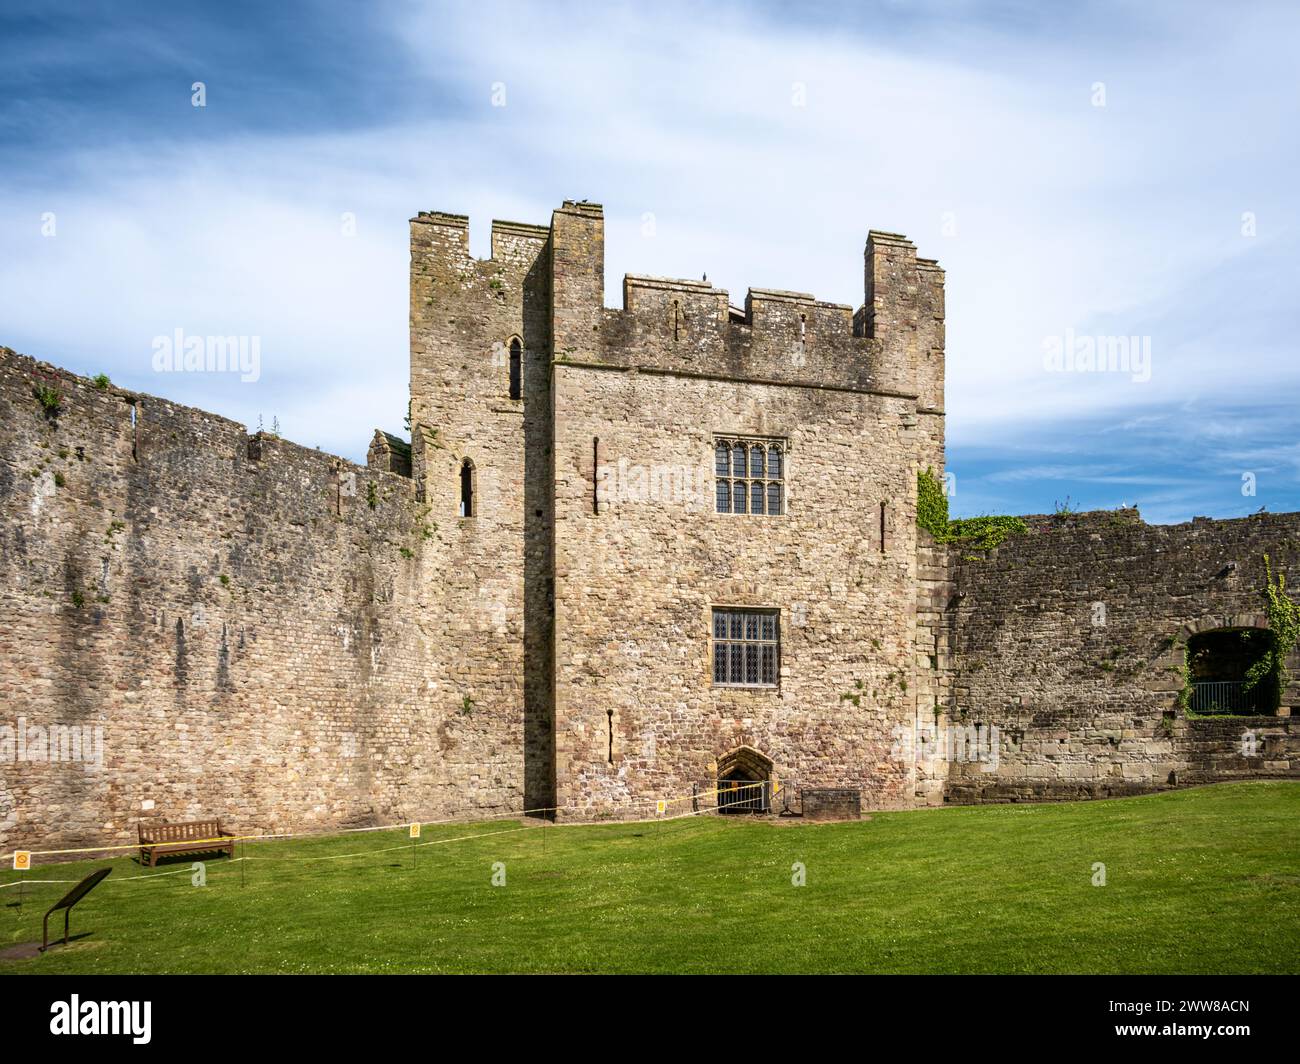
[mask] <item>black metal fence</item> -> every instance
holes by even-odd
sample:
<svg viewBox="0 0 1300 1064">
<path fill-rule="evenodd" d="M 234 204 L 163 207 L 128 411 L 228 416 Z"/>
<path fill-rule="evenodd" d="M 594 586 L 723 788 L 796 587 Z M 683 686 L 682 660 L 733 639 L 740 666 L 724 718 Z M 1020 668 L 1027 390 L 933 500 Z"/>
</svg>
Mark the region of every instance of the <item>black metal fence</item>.
<svg viewBox="0 0 1300 1064">
<path fill-rule="evenodd" d="M 717 805 L 719 813 L 768 812 L 771 804 L 771 781 L 719 780 L 717 784 Z"/>
<path fill-rule="evenodd" d="M 1264 712 L 1261 702 L 1259 688 L 1247 689 L 1244 681 L 1194 681 L 1190 709 L 1194 712 L 1206 714 L 1255 714 Z"/>
</svg>

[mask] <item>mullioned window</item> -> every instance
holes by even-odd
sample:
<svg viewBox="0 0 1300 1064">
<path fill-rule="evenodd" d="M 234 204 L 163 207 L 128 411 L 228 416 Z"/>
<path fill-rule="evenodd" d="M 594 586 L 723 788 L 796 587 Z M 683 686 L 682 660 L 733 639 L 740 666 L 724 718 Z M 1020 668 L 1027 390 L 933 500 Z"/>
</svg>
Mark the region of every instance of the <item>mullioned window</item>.
<svg viewBox="0 0 1300 1064">
<path fill-rule="evenodd" d="M 779 664 L 779 616 L 776 610 L 713 609 L 713 681 L 715 685 L 746 687 L 776 687 Z"/>
<path fill-rule="evenodd" d="M 716 513 L 776 516 L 784 513 L 787 455 L 783 441 L 772 439 L 755 439 L 731 437 L 716 437 L 715 449 Z"/>
</svg>

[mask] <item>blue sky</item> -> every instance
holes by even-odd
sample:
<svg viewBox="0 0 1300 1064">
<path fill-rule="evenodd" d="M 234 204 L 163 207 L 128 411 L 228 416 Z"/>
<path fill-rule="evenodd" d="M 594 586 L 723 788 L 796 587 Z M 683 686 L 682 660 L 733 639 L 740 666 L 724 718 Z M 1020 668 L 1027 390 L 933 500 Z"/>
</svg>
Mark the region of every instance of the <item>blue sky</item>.
<svg viewBox="0 0 1300 1064">
<path fill-rule="evenodd" d="M 1292 5 L 898 2 L 805 5 L 294 3 L 19 3 L 0 13 L 0 342 L 34 356 L 255 425 L 277 418 L 287 438 L 361 460 L 373 428 L 401 429 L 407 389 L 407 219 L 422 208 L 469 213 L 473 250 L 485 255 L 491 217 L 543 223 L 564 197 L 606 204 L 608 304 L 617 306 L 623 272 L 709 278 L 741 302 L 746 287 L 791 288 L 857 306 L 862 302 L 862 247 L 869 227 L 903 232 L 948 270 L 948 458 L 956 515 L 1138 505 L 1151 522 L 1300 509 L 1299 304 L 1300 9 Z M 260 379 L 154 372 L 152 339 L 175 332 L 261 337 Z M 1059 371 L 1044 360 L 1054 338 L 1136 337 L 1150 373 Z M 192 107 L 193 82 L 206 84 L 206 107 Z"/>
</svg>

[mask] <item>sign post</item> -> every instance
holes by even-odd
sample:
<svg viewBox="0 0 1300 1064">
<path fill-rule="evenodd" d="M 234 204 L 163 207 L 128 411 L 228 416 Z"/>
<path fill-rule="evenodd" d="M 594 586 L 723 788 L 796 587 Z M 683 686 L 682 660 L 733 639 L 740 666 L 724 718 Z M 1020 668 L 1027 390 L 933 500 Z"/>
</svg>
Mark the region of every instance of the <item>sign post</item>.
<svg viewBox="0 0 1300 1064">
<path fill-rule="evenodd" d="M 25 890 L 25 876 L 31 865 L 31 851 L 16 850 L 13 855 L 13 869 L 20 872 L 18 899 L 18 907 L 20 914 Z"/>
<path fill-rule="evenodd" d="M 71 908 L 112 872 L 110 867 L 98 870 L 87 876 L 45 913 L 43 924 L 43 937 L 41 953 L 48 949 L 48 922 L 50 915 L 62 908 L 65 912 L 65 927 L 63 945 L 67 945 L 69 938 L 69 924 Z"/>
</svg>

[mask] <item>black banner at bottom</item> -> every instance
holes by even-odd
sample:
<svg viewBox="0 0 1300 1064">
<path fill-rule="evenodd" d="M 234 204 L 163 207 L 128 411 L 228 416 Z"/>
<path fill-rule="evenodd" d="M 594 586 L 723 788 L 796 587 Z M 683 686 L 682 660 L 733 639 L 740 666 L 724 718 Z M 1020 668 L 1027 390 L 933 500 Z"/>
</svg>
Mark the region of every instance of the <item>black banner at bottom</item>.
<svg viewBox="0 0 1300 1064">
<path fill-rule="evenodd" d="M 1215 1052 L 1280 1047 L 1294 1028 L 1295 977 L 920 976 L 754 977 L 743 988 L 731 977 L 146 976 L 0 977 L 4 1043 L 9 1050 L 67 1047 L 88 1051 L 111 1043 L 129 1049 L 185 1050 L 206 1043 L 292 1050 L 362 1047 L 373 1053 L 376 1037 L 482 1039 L 483 1052 L 537 1051 L 538 1043 L 579 1036 L 585 1044 L 622 1045 L 631 1037 L 640 1050 L 681 1048 L 685 1023 L 719 1024 L 720 1011 L 733 1019 L 739 1000 L 766 1015 L 760 1028 L 783 1044 L 753 1047 L 756 1054 L 845 1052 L 845 1038 L 891 1036 L 918 1044 L 1035 1050 L 1056 1046 L 1079 1050 L 1125 1044 L 1185 1049 L 1200 1043 Z"/>
</svg>

